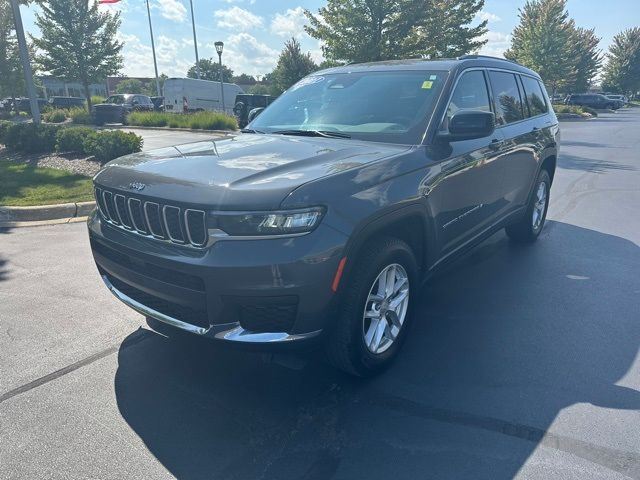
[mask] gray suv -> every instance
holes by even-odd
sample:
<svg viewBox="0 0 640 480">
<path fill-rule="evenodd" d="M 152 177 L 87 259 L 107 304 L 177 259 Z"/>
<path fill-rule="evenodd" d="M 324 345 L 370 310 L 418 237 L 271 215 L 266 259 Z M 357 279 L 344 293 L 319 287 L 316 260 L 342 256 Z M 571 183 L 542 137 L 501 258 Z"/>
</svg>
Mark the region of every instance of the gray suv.
<svg viewBox="0 0 640 480">
<path fill-rule="evenodd" d="M 452 260 L 502 227 L 515 242 L 533 242 L 543 229 L 558 152 L 559 132 L 557 120 L 538 74 L 509 61 L 479 56 L 467 56 L 456 59 L 436 61 L 412 60 L 351 65 L 320 71 L 301 80 L 262 112 L 235 138 L 209 141 L 135 154 L 112 161 L 94 178 L 98 209 L 88 220 L 90 243 L 99 272 L 110 291 L 119 299 L 147 317 L 152 328 L 187 332 L 231 345 L 267 348 L 323 347 L 331 363 L 360 377 L 374 374 L 392 362 L 409 331 L 413 305 L 421 295 L 421 282 Z"/>
</svg>

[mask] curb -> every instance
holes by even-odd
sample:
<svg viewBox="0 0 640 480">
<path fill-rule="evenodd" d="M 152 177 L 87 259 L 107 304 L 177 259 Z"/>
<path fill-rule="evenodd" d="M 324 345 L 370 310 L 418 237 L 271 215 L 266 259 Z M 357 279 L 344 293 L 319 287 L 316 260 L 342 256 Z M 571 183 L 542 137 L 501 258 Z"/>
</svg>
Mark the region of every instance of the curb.
<svg viewBox="0 0 640 480">
<path fill-rule="evenodd" d="M 108 124 L 103 126 L 94 126 L 94 128 L 98 130 L 111 129 L 122 129 L 129 130 L 133 129 L 140 130 L 149 130 L 153 131 L 176 132 L 205 133 L 209 133 L 229 136 L 238 134 L 240 131 L 220 130 L 190 129 L 186 128 L 151 127 L 145 126 L 124 125 L 118 124 L 112 125 Z"/>
<path fill-rule="evenodd" d="M 86 218 L 95 207 L 95 202 L 92 201 L 88 202 L 81 202 L 51 205 L 18 207 L 9 207 L 11 206 L 0 207 L 0 226 L 6 227 L 29 226 L 58 223 L 68 223 L 76 219 Z"/>
</svg>

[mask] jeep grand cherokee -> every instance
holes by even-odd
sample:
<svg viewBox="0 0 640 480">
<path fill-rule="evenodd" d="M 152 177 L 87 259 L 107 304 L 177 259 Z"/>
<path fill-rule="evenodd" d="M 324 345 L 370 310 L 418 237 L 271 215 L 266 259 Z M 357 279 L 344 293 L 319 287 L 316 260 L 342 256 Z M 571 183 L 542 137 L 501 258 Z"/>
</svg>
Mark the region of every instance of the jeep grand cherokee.
<svg viewBox="0 0 640 480">
<path fill-rule="evenodd" d="M 507 60 L 468 55 L 451 61 L 406 60 L 343 66 L 314 73 L 291 87 L 235 138 L 201 142 L 126 156 L 111 162 L 94 178 L 98 209 L 88 221 L 91 246 L 100 275 L 114 296 L 149 318 L 153 325 L 168 326 L 228 344 L 261 346 L 322 344 L 333 364 L 356 375 L 371 375 L 389 364 L 400 348 L 413 316 L 412 306 L 420 295 L 420 284 L 441 266 L 502 227 L 513 241 L 532 242 L 539 236 L 544 224 L 558 151 L 559 125 L 538 74 Z"/>
</svg>

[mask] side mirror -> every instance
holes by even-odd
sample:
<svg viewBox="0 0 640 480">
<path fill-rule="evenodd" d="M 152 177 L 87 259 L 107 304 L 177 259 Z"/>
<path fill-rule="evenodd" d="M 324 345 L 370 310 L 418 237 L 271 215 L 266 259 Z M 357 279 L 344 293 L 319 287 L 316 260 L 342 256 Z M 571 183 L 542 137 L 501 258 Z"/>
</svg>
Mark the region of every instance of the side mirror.
<svg viewBox="0 0 640 480">
<path fill-rule="evenodd" d="M 263 107 L 261 107 L 257 108 L 251 109 L 248 115 L 248 122 L 250 122 L 256 118 L 265 108 Z"/>
<path fill-rule="evenodd" d="M 447 141 L 457 141 L 481 138 L 491 135 L 495 129 L 495 113 L 477 110 L 461 110 L 453 114 L 449 122 L 448 132 L 437 136 Z"/>
</svg>

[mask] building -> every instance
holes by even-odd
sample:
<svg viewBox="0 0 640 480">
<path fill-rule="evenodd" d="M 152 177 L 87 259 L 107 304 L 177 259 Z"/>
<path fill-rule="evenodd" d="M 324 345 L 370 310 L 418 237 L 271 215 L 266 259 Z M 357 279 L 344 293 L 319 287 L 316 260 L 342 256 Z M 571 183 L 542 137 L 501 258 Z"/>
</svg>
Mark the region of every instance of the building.
<svg viewBox="0 0 640 480">
<path fill-rule="evenodd" d="M 39 77 L 43 87 L 44 98 L 48 98 L 52 96 L 65 96 L 80 97 L 84 98 L 85 94 L 83 86 L 78 81 L 67 81 L 51 76 Z M 101 83 L 89 85 L 89 88 L 91 95 L 107 96 L 107 89 L 106 84 Z"/>
</svg>

